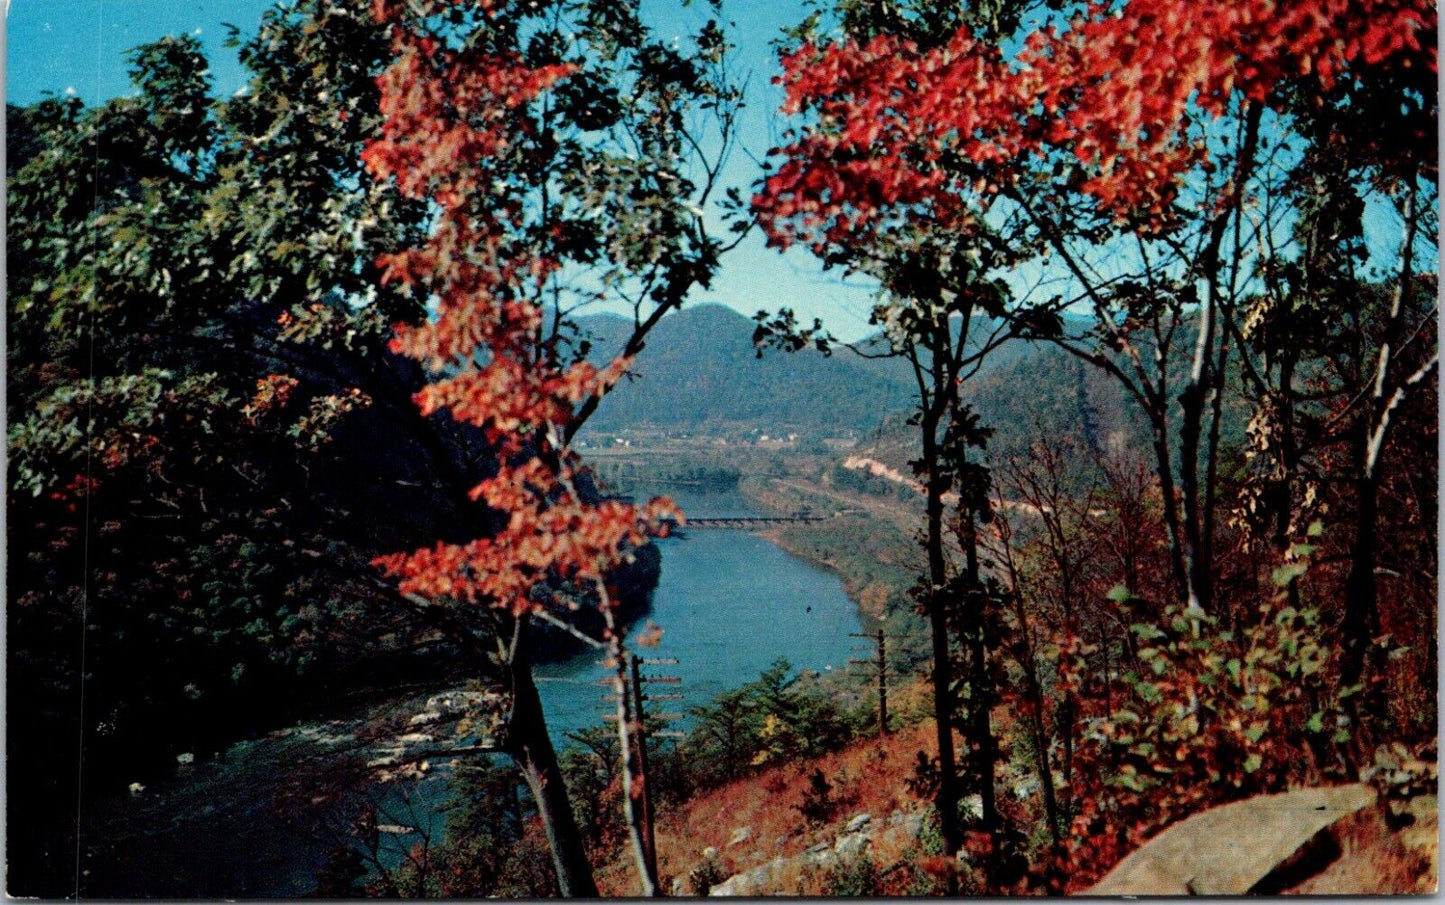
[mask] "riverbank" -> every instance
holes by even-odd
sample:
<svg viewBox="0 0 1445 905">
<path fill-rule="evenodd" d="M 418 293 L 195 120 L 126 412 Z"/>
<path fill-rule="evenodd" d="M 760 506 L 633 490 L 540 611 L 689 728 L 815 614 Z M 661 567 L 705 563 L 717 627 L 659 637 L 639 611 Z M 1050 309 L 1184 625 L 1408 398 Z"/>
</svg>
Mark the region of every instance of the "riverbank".
<svg viewBox="0 0 1445 905">
<path fill-rule="evenodd" d="M 915 612 L 909 592 L 927 565 L 914 535 L 915 509 L 889 496 L 849 491 L 806 476 L 794 475 L 787 477 L 749 477 L 739 487 L 743 496 L 764 511 L 783 514 L 801 509 L 836 513 L 834 517 L 818 522 L 783 525 L 757 532 L 787 552 L 837 575 L 872 631 L 880 626 L 894 639 L 895 663 L 909 667 L 927 657 L 927 626 Z"/>
</svg>

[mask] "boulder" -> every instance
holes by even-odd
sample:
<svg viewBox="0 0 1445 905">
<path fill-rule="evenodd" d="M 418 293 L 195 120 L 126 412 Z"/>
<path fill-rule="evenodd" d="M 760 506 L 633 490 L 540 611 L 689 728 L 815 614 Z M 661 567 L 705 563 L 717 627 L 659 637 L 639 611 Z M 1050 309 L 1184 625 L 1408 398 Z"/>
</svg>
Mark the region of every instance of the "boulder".
<svg viewBox="0 0 1445 905">
<path fill-rule="evenodd" d="M 868 834 L 859 832 L 841 836 L 835 841 L 834 850 L 840 857 L 853 859 L 866 852 L 871 845 L 871 839 Z"/>
<path fill-rule="evenodd" d="M 850 819 L 845 827 L 845 831 L 849 833 L 855 833 L 860 831 L 870 823 L 873 819 L 871 815 L 867 813 L 859 813 Z"/>
<path fill-rule="evenodd" d="M 768 863 L 733 876 L 711 888 L 709 892 L 709 896 L 755 896 L 773 891 L 780 882 L 787 862 L 783 857 L 779 856 Z"/>
<path fill-rule="evenodd" d="M 898 818 L 896 821 L 891 815 L 886 833 L 897 840 L 900 836 L 902 841 L 915 841 L 920 837 L 924 820 L 923 814 L 895 812 Z"/>
<path fill-rule="evenodd" d="M 728 847 L 732 847 L 748 841 L 752 839 L 752 831 L 750 827 L 744 826 L 735 828 L 727 844 Z"/>
<path fill-rule="evenodd" d="M 823 842 L 811 847 L 801 856 L 804 861 L 812 866 L 825 868 L 830 867 L 839 859 L 831 843 Z"/>
<path fill-rule="evenodd" d="M 1168 827 L 1118 864 L 1114 869 L 1085 894 L 1092 896 L 1244 895 L 1326 828 L 1375 802 L 1377 794 L 1368 785 L 1352 785 L 1298 790 L 1281 794 L 1261 796 L 1213 808 Z"/>
</svg>

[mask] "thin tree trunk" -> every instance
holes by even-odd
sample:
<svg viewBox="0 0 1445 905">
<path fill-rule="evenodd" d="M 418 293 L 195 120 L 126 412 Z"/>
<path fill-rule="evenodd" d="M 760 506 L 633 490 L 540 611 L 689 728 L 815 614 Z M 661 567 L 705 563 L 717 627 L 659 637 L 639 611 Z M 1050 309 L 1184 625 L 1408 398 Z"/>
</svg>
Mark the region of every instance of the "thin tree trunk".
<svg viewBox="0 0 1445 905">
<path fill-rule="evenodd" d="M 1190 609 L 1208 612 L 1212 608 L 1214 583 L 1212 540 L 1212 476 L 1215 469 L 1213 436 L 1207 445 L 1202 444 L 1204 407 L 1212 398 L 1218 405 L 1225 386 L 1225 376 L 1214 360 L 1216 336 L 1228 333 L 1219 328 L 1218 319 L 1222 316 L 1220 294 L 1220 250 L 1232 216 L 1236 215 L 1243 200 L 1244 187 L 1253 170 L 1263 106 L 1251 101 L 1246 112 L 1243 136 L 1234 174 L 1228 186 L 1229 203 L 1211 221 L 1208 241 L 1196 265 L 1196 272 L 1205 282 L 1204 298 L 1198 309 L 1199 322 L 1197 343 L 1189 381 L 1179 397 L 1183 414 L 1180 457 Z M 1201 454 L 1207 458 L 1205 480 L 1201 482 L 1199 474 Z"/>
<path fill-rule="evenodd" d="M 1059 602 L 1063 612 L 1065 629 L 1071 634 L 1083 634 L 1074 613 L 1074 570 L 1068 549 L 1069 541 L 1065 534 L 1059 504 L 1061 500 L 1056 498 L 1052 504 L 1053 514 L 1044 513 L 1044 519 L 1048 527 L 1054 562 L 1060 576 L 1060 593 Z M 1075 692 L 1070 689 L 1063 692 L 1059 717 L 1063 747 L 1062 770 L 1066 785 L 1072 788 L 1072 768 L 1074 756 L 1074 730 L 1078 709 Z"/>
<path fill-rule="evenodd" d="M 957 764 L 953 741 L 954 704 L 952 690 L 952 675 L 944 592 L 948 580 L 943 539 L 943 488 L 936 437 L 937 417 L 925 405 L 922 426 L 923 457 L 926 467 L 926 553 L 929 567 L 928 612 L 931 633 L 933 668 L 933 700 L 936 725 L 940 776 L 936 807 L 946 853 L 952 858 L 962 846 L 962 835 L 958 817 Z M 957 879 L 950 873 L 947 891 L 949 895 L 957 894 Z"/>
<path fill-rule="evenodd" d="M 1180 486 L 1182 501 L 1185 544 L 1184 552 L 1188 593 L 1189 610 L 1209 612 L 1212 577 L 1211 564 L 1206 558 L 1202 540 L 1203 534 L 1202 492 L 1199 474 L 1203 413 L 1209 386 L 1213 383 L 1210 353 L 1214 336 L 1214 306 L 1207 302 L 1199 310 L 1200 323 L 1195 362 L 1189 383 L 1179 397 L 1182 411 L 1180 438 Z"/>
<path fill-rule="evenodd" d="M 1059 814 L 1059 804 L 1054 786 L 1049 754 L 1049 738 L 1045 721 L 1045 701 L 1032 646 L 1027 610 L 1017 590 L 1017 579 L 1015 579 L 1015 602 L 1022 648 L 1018 659 L 1024 679 L 1024 689 L 1029 708 L 1029 728 L 1035 753 L 1034 760 L 1036 775 L 1040 783 L 1050 838 L 1055 851 L 1059 850 L 1062 841 Z M 1072 732 L 1072 727 L 1065 725 L 1065 733 Z"/>
<path fill-rule="evenodd" d="M 1296 431 L 1294 384 L 1295 356 L 1291 349 L 1281 363 L 1277 405 L 1280 428 L 1278 463 L 1281 472 L 1277 494 L 1272 542 L 1277 555 L 1282 559 L 1289 549 L 1291 539 L 1290 531 L 1294 513 L 1294 485 L 1300 461 L 1299 446 Z M 1289 605 L 1298 608 L 1300 604 L 1300 591 L 1298 577 L 1292 577 L 1287 587 Z"/>
<path fill-rule="evenodd" d="M 641 897 L 652 897 L 661 895 L 647 817 L 647 781 L 642 723 L 640 678 L 633 660 L 624 650 L 614 629 L 611 650 L 616 677 L 618 730 L 622 776 L 624 813 L 629 829 L 629 837 L 638 874 Z"/>
<path fill-rule="evenodd" d="M 994 839 L 996 853 L 1001 829 L 997 808 L 994 769 L 997 753 L 991 725 L 992 690 L 988 666 L 986 597 L 980 580 L 975 516 L 971 508 L 965 512 L 962 525 L 965 557 L 965 578 L 970 600 L 966 616 L 969 634 L 971 702 L 970 712 L 971 742 L 976 752 L 975 767 L 979 775 L 983 829 Z"/>
<path fill-rule="evenodd" d="M 1212 387 L 1210 404 L 1211 410 L 1208 438 L 1205 450 L 1206 459 L 1200 557 L 1210 570 L 1208 607 L 1212 607 L 1214 590 L 1213 562 L 1218 482 L 1218 458 L 1229 353 L 1228 330 L 1220 332 L 1219 350 L 1215 366 L 1216 378 Z"/>
<path fill-rule="evenodd" d="M 1372 638 L 1378 634 L 1378 593 L 1375 572 L 1378 547 L 1376 536 L 1380 482 L 1380 462 L 1388 437 L 1392 412 L 1410 385 L 1427 375 L 1434 364 L 1429 364 L 1404 381 L 1394 374 L 1394 357 L 1402 332 L 1404 298 L 1413 280 L 1413 247 L 1417 226 L 1413 185 L 1404 198 L 1405 232 L 1401 242 L 1402 268 L 1392 295 L 1391 306 L 1381 343 L 1366 421 L 1360 429 L 1356 443 L 1357 466 L 1355 535 L 1351 551 L 1351 568 L 1346 581 L 1345 607 L 1341 623 L 1343 645 L 1341 679 L 1344 685 L 1358 684 L 1363 677 L 1366 653 Z M 1348 699 L 1357 746 L 1363 741 L 1358 694 Z"/>
<path fill-rule="evenodd" d="M 1031 710 L 1030 727 L 1034 745 L 1036 774 L 1040 782 L 1050 837 L 1054 848 L 1058 849 L 1061 843 L 1058 803 L 1049 758 L 1049 739 L 1044 719 L 1044 699 L 1030 647 L 1027 651 L 1027 661 L 1023 671 Z M 1021 629 L 1026 631 L 1026 624 L 1021 622 Z"/>
<path fill-rule="evenodd" d="M 1178 497 L 1173 475 L 1172 459 L 1169 446 L 1167 418 L 1163 411 L 1149 414 L 1153 436 L 1153 444 L 1156 460 L 1156 471 L 1159 482 L 1164 517 L 1169 537 L 1169 549 L 1172 579 L 1177 596 L 1181 603 L 1188 600 L 1189 586 L 1185 561 L 1185 541 L 1178 508 Z"/>
</svg>

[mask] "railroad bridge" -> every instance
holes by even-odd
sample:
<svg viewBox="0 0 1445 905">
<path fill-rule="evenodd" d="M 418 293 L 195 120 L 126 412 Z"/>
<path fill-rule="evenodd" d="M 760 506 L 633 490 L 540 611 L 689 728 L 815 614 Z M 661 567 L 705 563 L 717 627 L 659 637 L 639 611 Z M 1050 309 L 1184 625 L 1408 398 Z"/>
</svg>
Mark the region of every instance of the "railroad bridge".
<svg viewBox="0 0 1445 905">
<path fill-rule="evenodd" d="M 800 512 L 785 516 L 754 516 L 689 518 L 681 527 L 685 530 L 690 529 L 745 529 L 764 528 L 776 525 L 799 523 L 821 522 L 830 519 L 831 515 L 806 512 Z"/>
</svg>

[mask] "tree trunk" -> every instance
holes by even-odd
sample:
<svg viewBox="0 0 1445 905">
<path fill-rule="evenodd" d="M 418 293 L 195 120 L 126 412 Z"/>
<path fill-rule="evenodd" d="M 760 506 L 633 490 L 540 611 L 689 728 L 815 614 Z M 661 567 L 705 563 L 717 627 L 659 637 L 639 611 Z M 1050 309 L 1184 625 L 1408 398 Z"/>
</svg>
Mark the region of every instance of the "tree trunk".
<svg viewBox="0 0 1445 905">
<path fill-rule="evenodd" d="M 977 549 L 976 518 L 973 510 L 965 511 L 962 525 L 965 557 L 965 577 L 970 598 L 966 616 L 970 651 L 970 678 L 972 705 L 969 712 L 973 748 L 976 752 L 975 767 L 980 779 L 981 808 L 983 829 L 991 836 L 997 854 L 1001 828 L 997 808 L 994 768 L 997 757 L 996 744 L 991 727 L 991 707 L 993 692 L 988 661 L 986 595 L 981 581 Z"/>
<path fill-rule="evenodd" d="M 1395 355 L 1401 338 L 1404 300 L 1413 280 L 1413 244 L 1417 227 L 1414 193 L 1409 191 L 1404 200 L 1405 232 L 1401 242 L 1402 268 L 1392 293 L 1391 306 L 1381 343 L 1366 422 L 1360 428 L 1356 443 L 1356 523 L 1341 626 L 1343 645 L 1341 673 L 1342 685 L 1358 684 L 1363 676 L 1367 647 L 1378 631 L 1377 587 L 1375 573 L 1377 550 L 1376 527 L 1380 481 L 1380 462 L 1388 437 L 1392 412 L 1410 383 L 1427 373 L 1430 366 L 1404 381 L 1396 375 Z M 1358 736 L 1361 729 L 1356 695 L 1350 698 L 1353 727 Z"/>
<path fill-rule="evenodd" d="M 1025 657 L 1021 658 L 1026 692 L 1030 706 L 1030 730 L 1035 751 L 1036 774 L 1040 782 L 1049 832 L 1053 846 L 1057 850 L 1061 843 L 1058 805 L 1049 758 L 1049 740 L 1044 717 L 1044 697 L 1033 658 L 1032 645 L 1025 647 Z M 1027 632 L 1027 623 L 1021 619 L 1021 630 Z"/>
<path fill-rule="evenodd" d="M 616 708 L 622 777 L 624 813 L 629 829 L 629 838 L 638 875 L 641 897 L 654 897 L 660 894 L 648 807 L 649 788 L 646 765 L 640 678 L 637 659 L 624 651 L 613 627 L 612 657 L 614 662 L 617 698 Z"/>
<path fill-rule="evenodd" d="M 508 665 L 512 695 L 512 713 L 507 735 L 506 751 L 519 767 L 536 803 L 552 856 L 561 895 L 565 897 L 598 897 L 598 892 L 582 838 L 574 817 L 554 747 L 548 734 L 540 698 L 531 672 L 530 627 L 524 621 L 518 628 L 518 636 L 513 657 Z"/>
<path fill-rule="evenodd" d="M 1206 456 L 1201 537 L 1199 557 L 1210 571 L 1206 609 L 1212 608 L 1214 588 L 1214 545 L 1217 510 L 1219 450 L 1229 355 L 1229 334 L 1226 330 L 1220 332 L 1218 355 L 1213 372 L 1217 376 L 1212 385 L 1210 396 L 1210 422 L 1205 452 Z M 1227 311 L 1222 316 L 1229 316 Z"/>
<path fill-rule="evenodd" d="M 1167 416 L 1162 412 L 1149 412 L 1153 438 L 1153 445 L 1156 461 L 1156 473 L 1159 481 L 1163 512 L 1168 533 L 1172 582 L 1180 602 L 1187 601 L 1189 592 L 1184 553 L 1185 542 L 1179 516 L 1178 503 L 1169 444 Z"/>
<path fill-rule="evenodd" d="M 1191 611 L 1209 612 L 1212 593 L 1212 564 L 1208 561 L 1203 540 L 1204 520 L 1202 509 L 1202 490 L 1199 477 L 1203 414 L 1207 393 L 1206 380 L 1210 369 L 1206 366 L 1203 373 L 1198 372 L 1179 397 L 1183 414 L 1180 448 L 1181 486 L 1188 606 Z M 1212 328 L 1201 325 L 1201 346 L 1206 335 L 1212 337 Z"/>
<path fill-rule="evenodd" d="M 1225 364 L 1228 331 L 1219 327 L 1225 303 L 1220 297 L 1220 249 L 1232 218 L 1237 218 L 1244 196 L 1245 185 L 1254 169 L 1263 104 L 1250 102 L 1246 112 L 1243 139 L 1228 190 L 1229 204 L 1222 207 L 1211 222 L 1208 241 L 1194 269 L 1205 282 L 1205 291 L 1198 309 L 1199 325 L 1194 358 L 1189 380 L 1179 398 L 1183 414 L 1180 455 L 1182 501 L 1184 510 L 1189 610 L 1208 612 L 1213 608 L 1214 573 L 1213 564 L 1213 484 L 1216 466 L 1217 423 L 1206 440 L 1203 430 L 1203 417 L 1206 403 L 1220 404 L 1225 385 Z M 1205 476 L 1202 482 L 1199 473 L 1201 455 L 1204 459 Z M 1217 336 L 1219 341 L 1218 364 L 1215 360 Z"/>
<path fill-rule="evenodd" d="M 933 666 L 933 698 L 937 735 L 940 777 L 936 806 L 946 854 L 952 858 L 962 846 L 962 834 L 958 819 L 957 767 L 952 734 L 954 707 L 952 688 L 952 675 L 944 594 L 947 578 L 943 536 L 943 486 L 937 446 L 937 416 L 925 405 L 922 422 L 922 450 L 926 471 L 926 552 L 929 568 L 929 587 L 926 599 L 931 633 Z M 947 892 L 952 895 L 957 893 L 957 879 L 950 873 Z"/>
<path fill-rule="evenodd" d="M 1366 655 L 1372 639 L 1379 633 L 1375 566 L 1377 546 L 1375 529 L 1378 511 L 1378 481 L 1373 474 L 1366 472 L 1356 482 L 1357 493 L 1355 535 L 1351 551 L 1351 567 L 1346 581 L 1344 610 L 1340 626 L 1342 642 L 1341 665 L 1341 686 L 1360 684 L 1363 677 Z M 1366 747 L 1362 734 L 1364 713 L 1359 706 L 1360 693 L 1346 699 L 1346 711 L 1351 718 L 1353 760 L 1350 769 L 1354 772 Z"/>
<path fill-rule="evenodd" d="M 1280 435 L 1277 463 L 1279 471 L 1279 483 L 1273 503 L 1275 507 L 1271 541 L 1276 554 L 1282 562 L 1291 544 L 1291 528 L 1294 518 L 1295 488 L 1300 462 L 1299 446 L 1296 431 L 1294 380 L 1295 361 L 1292 352 L 1287 354 L 1281 365 L 1277 402 Z M 1300 605 L 1300 590 L 1298 577 L 1292 577 L 1286 589 L 1289 605 L 1298 609 Z"/>
</svg>

